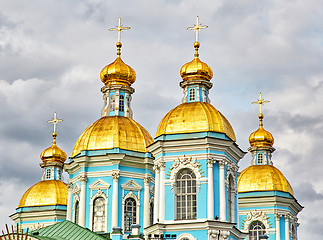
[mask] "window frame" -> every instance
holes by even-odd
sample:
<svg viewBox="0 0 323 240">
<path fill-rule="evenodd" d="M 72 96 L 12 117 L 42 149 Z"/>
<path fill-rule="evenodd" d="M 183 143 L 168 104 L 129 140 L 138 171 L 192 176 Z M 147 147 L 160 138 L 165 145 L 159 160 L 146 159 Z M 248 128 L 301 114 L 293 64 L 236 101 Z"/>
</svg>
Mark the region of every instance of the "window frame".
<svg viewBox="0 0 323 240">
<path fill-rule="evenodd" d="M 137 200 L 132 197 L 127 197 L 129 198 L 125 199 L 124 206 L 124 216 L 123 218 L 124 232 L 131 232 L 131 226 L 132 224 L 136 224 L 137 222 L 138 216 L 139 218 L 137 211 Z M 130 213 L 131 215 L 129 219 L 128 215 L 128 207 L 130 207 Z M 128 203 L 130 202 L 133 204 L 129 206 Z"/>
<path fill-rule="evenodd" d="M 265 224 L 261 221 L 257 220 L 251 222 L 248 229 L 249 229 L 249 233 L 248 236 L 249 240 L 259 240 L 259 237 L 262 235 L 266 234 L 266 228 Z M 257 226 L 258 226 L 262 227 L 255 230 L 254 230 Z M 252 236 L 252 235 L 256 235 L 257 236 Z M 250 228 L 254 227 L 253 228 L 253 229 Z M 256 225 L 257 224 L 259 225 Z"/>
</svg>

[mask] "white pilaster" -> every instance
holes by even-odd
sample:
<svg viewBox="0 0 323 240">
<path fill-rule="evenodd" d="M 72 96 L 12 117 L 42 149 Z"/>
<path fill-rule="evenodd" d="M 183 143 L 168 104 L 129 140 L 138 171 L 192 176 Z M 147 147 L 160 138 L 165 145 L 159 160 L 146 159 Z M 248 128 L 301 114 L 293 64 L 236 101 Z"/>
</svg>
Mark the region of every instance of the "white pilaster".
<svg viewBox="0 0 323 240">
<path fill-rule="evenodd" d="M 127 92 L 125 92 L 124 107 L 124 111 L 125 117 L 131 117 L 130 114 L 130 105 L 129 107 L 130 101 L 128 101 L 129 93 Z"/>
<path fill-rule="evenodd" d="M 155 164 L 154 168 L 155 172 L 155 186 L 154 203 L 154 223 L 157 223 L 159 219 L 159 167 Z"/>
<path fill-rule="evenodd" d="M 149 226 L 150 207 L 149 204 L 149 189 L 150 177 L 146 175 L 144 179 L 144 224 L 143 228 L 145 228 Z"/>
<path fill-rule="evenodd" d="M 166 163 L 162 162 L 160 164 L 160 196 L 159 213 L 159 221 L 163 223 L 165 219 L 165 182 L 164 184 L 165 178 L 165 164 Z"/>
<path fill-rule="evenodd" d="M 196 91 L 197 91 L 196 95 L 197 99 L 196 97 L 197 101 L 200 101 L 200 86 L 197 86 Z"/>
<path fill-rule="evenodd" d="M 284 216 L 285 220 L 285 240 L 289 240 L 289 216 L 287 215 Z"/>
<path fill-rule="evenodd" d="M 83 175 L 82 175 L 80 180 L 81 182 L 80 202 L 80 204 L 79 223 L 80 226 L 85 227 L 85 219 L 86 201 L 86 186 L 87 178 L 85 174 Z"/>
<path fill-rule="evenodd" d="M 207 215 L 208 219 L 214 219 L 214 198 L 213 175 L 213 167 L 214 161 L 210 159 L 209 158 L 207 162 L 208 170 L 208 200 L 207 204 L 208 208 Z"/>
<path fill-rule="evenodd" d="M 67 185 L 68 193 L 67 211 L 66 216 L 66 220 L 67 220 L 71 221 L 71 217 L 72 201 L 72 186 L 73 186 L 71 182 L 69 181 Z"/>
<path fill-rule="evenodd" d="M 219 190 L 220 200 L 219 198 L 220 206 L 220 221 L 226 221 L 226 206 L 225 181 L 225 176 L 224 171 L 225 165 L 225 161 L 221 160 L 219 162 L 218 160 L 219 170 Z"/>
<path fill-rule="evenodd" d="M 114 228 L 114 227 L 118 227 L 118 188 L 119 188 L 118 184 L 118 180 L 120 175 L 119 176 L 119 171 L 115 171 L 112 173 L 113 183 L 113 188 L 112 205 L 112 216 L 111 227 Z"/>
<path fill-rule="evenodd" d="M 275 214 L 276 226 L 276 239 L 279 240 L 280 240 L 280 219 L 281 215 L 279 214 Z"/>
<path fill-rule="evenodd" d="M 119 90 L 116 90 L 116 94 L 115 105 L 115 116 L 119 116 L 119 111 L 120 105 L 119 107 L 120 102 L 119 101 L 120 97 L 120 93 Z"/>
</svg>

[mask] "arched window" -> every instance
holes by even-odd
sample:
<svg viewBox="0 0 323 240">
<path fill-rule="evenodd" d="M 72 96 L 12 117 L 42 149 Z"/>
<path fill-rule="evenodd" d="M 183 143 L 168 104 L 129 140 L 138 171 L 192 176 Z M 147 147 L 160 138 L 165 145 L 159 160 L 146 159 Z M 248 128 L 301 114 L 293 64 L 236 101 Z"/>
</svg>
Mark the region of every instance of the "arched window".
<svg viewBox="0 0 323 240">
<path fill-rule="evenodd" d="M 131 230 L 131 226 L 132 224 L 136 224 L 136 216 L 137 218 L 136 209 L 136 201 L 132 198 L 128 198 L 125 200 L 124 211 L 124 231 L 126 232 L 130 232 Z"/>
<path fill-rule="evenodd" d="M 122 111 L 123 113 L 124 109 L 124 96 L 122 95 L 120 95 L 119 100 L 119 111 Z"/>
<path fill-rule="evenodd" d="M 258 155 L 258 164 L 263 164 L 263 154 L 261 153 L 256 154 Z"/>
<path fill-rule="evenodd" d="M 115 111 L 115 95 L 111 95 L 110 98 L 110 111 Z"/>
<path fill-rule="evenodd" d="M 78 224 L 79 222 L 79 201 L 76 201 L 74 207 L 74 223 Z"/>
<path fill-rule="evenodd" d="M 45 178 L 47 179 L 51 179 L 51 169 L 46 169 L 46 174 Z"/>
<path fill-rule="evenodd" d="M 104 232 L 105 230 L 105 199 L 102 197 L 97 197 L 93 202 L 93 224 L 92 228 L 94 232 Z"/>
<path fill-rule="evenodd" d="M 176 177 L 175 204 L 176 219 L 180 220 L 181 219 L 196 219 L 197 212 L 196 185 L 196 177 L 192 170 L 188 169 L 183 169 L 178 172 L 178 173 Z"/>
<path fill-rule="evenodd" d="M 230 173 L 227 192 L 228 200 L 228 218 L 229 222 L 233 222 L 234 220 L 234 195 L 233 191 L 234 187 L 234 180 L 232 175 Z"/>
<path fill-rule="evenodd" d="M 154 203 L 152 200 L 150 203 L 150 216 L 149 217 L 150 221 L 150 225 L 153 225 L 154 221 Z"/>
<path fill-rule="evenodd" d="M 196 96 L 195 92 L 195 88 L 190 88 L 189 91 L 189 101 L 195 101 L 195 94 Z"/>
<path fill-rule="evenodd" d="M 267 232 L 265 230 L 265 226 L 262 222 L 258 221 L 255 221 L 251 223 L 249 227 L 249 240 L 259 240 L 261 235 L 263 235 Z"/>
</svg>

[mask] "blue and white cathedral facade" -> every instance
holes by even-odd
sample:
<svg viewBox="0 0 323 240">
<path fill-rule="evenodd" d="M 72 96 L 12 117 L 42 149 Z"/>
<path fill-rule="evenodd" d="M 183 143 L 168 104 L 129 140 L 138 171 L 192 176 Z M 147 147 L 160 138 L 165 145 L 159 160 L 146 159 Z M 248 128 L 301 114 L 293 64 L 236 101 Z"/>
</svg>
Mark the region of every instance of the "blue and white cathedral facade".
<svg viewBox="0 0 323 240">
<path fill-rule="evenodd" d="M 43 181 L 59 181 L 64 187 L 65 198 L 55 195 L 63 202 L 54 201 L 53 205 L 40 208 L 37 204 L 37 198 L 27 209 L 21 203 L 11 218 L 25 229 L 31 225 L 23 224 L 21 212 L 31 209 L 40 209 L 53 208 L 61 210 L 63 219 L 53 216 L 47 225 L 68 220 L 99 234 L 110 233 L 113 240 L 132 238 L 139 239 L 139 232 L 147 236 L 165 236 L 178 240 L 257 240 L 267 236 L 271 240 L 297 240 L 297 214 L 302 208 L 294 196 L 292 188 L 280 171 L 272 165 L 271 155 L 274 150 L 272 134 L 263 129 L 263 114 L 259 114 L 260 124 L 259 129 L 250 135 L 251 166 L 239 173 L 238 163 L 246 153 L 238 146 L 234 131 L 228 120 L 210 103 L 209 92 L 213 85 L 211 81 L 213 74 L 212 69 L 199 59 L 199 47 L 198 34 L 199 30 L 206 27 L 197 23 L 192 29 L 196 31 L 195 52 L 193 60 L 183 65 L 180 71 L 182 80 L 178 82 L 183 91 L 182 103 L 168 112 L 160 122 L 154 139 L 141 125 L 134 120 L 131 106 L 132 94 L 136 91 L 131 86 L 136 80 L 136 72 L 121 59 L 121 44 L 120 33 L 129 27 L 122 27 L 119 19 L 119 24 L 114 30 L 118 31 L 117 58 L 101 70 L 100 77 L 104 85 L 101 90 L 103 97 L 103 107 L 100 118 L 83 131 L 78 139 L 68 162 L 64 163 L 66 156 L 62 150 L 59 156 L 52 153 L 48 159 L 42 158 L 44 171 Z M 61 173 L 63 166 L 69 177 L 67 185 L 62 182 Z M 34 214 L 30 222 L 36 225 L 39 218 Z M 54 145 L 56 146 L 56 132 L 54 131 Z M 48 168 L 53 175 L 49 176 Z M 133 229 L 137 229 L 135 236 Z M 38 198 L 43 198 L 39 193 Z"/>
</svg>

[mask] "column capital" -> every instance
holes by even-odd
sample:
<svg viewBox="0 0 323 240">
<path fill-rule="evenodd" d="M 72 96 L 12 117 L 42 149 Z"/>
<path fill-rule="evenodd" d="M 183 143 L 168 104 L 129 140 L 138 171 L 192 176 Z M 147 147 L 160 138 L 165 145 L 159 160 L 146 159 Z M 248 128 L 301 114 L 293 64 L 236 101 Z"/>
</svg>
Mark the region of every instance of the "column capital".
<svg viewBox="0 0 323 240">
<path fill-rule="evenodd" d="M 85 173 L 84 173 L 80 175 L 80 179 L 82 185 L 83 184 L 87 182 L 87 177 Z"/>
<path fill-rule="evenodd" d="M 73 185 L 71 182 L 68 182 L 67 185 L 67 189 L 68 191 L 72 191 Z"/>
<path fill-rule="evenodd" d="M 152 178 L 150 175 L 146 174 L 144 178 L 144 184 L 149 184 L 151 182 Z"/>
<path fill-rule="evenodd" d="M 291 219 L 292 216 L 289 214 L 285 214 L 283 215 L 286 222 L 287 221 L 290 219 Z"/>
<path fill-rule="evenodd" d="M 159 166 L 161 171 L 165 171 L 165 164 L 166 166 L 165 162 L 161 161 L 160 163 L 159 161 Z"/>
<path fill-rule="evenodd" d="M 223 166 L 227 165 L 227 161 L 223 159 L 219 160 L 217 160 L 219 167 L 225 167 Z"/>
<path fill-rule="evenodd" d="M 154 172 L 159 171 L 159 167 L 158 163 L 155 163 L 153 167 L 153 170 L 156 171 Z"/>
<path fill-rule="evenodd" d="M 207 166 L 208 168 L 212 168 L 215 162 L 216 161 L 212 158 L 208 158 L 207 161 Z"/>
<path fill-rule="evenodd" d="M 275 215 L 276 220 L 278 220 L 284 215 L 277 213 L 273 214 Z"/>
<path fill-rule="evenodd" d="M 118 180 L 120 176 L 120 175 L 119 171 L 112 171 L 112 174 L 111 175 L 113 179 L 113 181 L 118 181 Z"/>
</svg>

